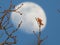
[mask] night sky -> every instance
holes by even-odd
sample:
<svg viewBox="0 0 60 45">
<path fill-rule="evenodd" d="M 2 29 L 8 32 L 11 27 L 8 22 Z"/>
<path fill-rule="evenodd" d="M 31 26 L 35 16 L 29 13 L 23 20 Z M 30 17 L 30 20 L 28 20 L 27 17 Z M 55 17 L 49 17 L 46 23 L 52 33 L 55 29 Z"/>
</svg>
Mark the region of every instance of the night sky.
<svg viewBox="0 0 60 45">
<path fill-rule="evenodd" d="M 60 9 L 60 0 L 13 0 L 13 4 L 16 5 L 20 4 L 22 2 L 33 2 L 41 6 L 44 10 L 46 14 L 47 18 L 47 24 L 44 30 L 42 31 L 41 36 L 42 39 L 48 35 L 48 38 L 41 44 L 44 45 L 60 45 L 60 35 L 59 37 L 60 33 L 60 20 L 59 22 L 60 18 L 60 13 L 56 10 L 59 9 Z M 23 32 L 19 30 L 13 35 L 17 35 L 17 44 L 15 45 L 37 45 L 37 39 L 35 35 L 33 34 L 28 34 Z M 3 10 L 8 8 L 10 3 L 10 0 L 0 0 L 0 6 L 2 6 L 2 8 L 0 8 L 0 11 L 4 11 Z M 4 41 L 2 40 L 6 38 L 5 36 L 7 35 L 5 33 L 1 39 L 0 37 L 0 42 Z M 0 35 L 2 32 L 4 31 L 0 31 Z M 0 15 L 1 17 L 1 13 Z"/>
</svg>

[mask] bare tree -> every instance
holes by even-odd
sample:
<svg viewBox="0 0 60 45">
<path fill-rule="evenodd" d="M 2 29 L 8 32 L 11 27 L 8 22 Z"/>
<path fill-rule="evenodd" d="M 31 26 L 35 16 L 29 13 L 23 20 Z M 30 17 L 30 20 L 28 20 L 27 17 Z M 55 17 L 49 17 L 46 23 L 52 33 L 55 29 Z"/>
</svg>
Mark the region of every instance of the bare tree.
<svg viewBox="0 0 60 45">
<path fill-rule="evenodd" d="M 41 44 L 47 37 L 47 36 L 43 39 L 40 38 L 41 36 L 40 37 L 41 33 L 41 26 L 45 25 L 43 24 L 41 18 L 35 18 L 37 22 L 39 27 L 39 31 L 38 36 L 35 32 L 34 30 L 33 32 L 35 36 L 36 36 L 38 40 L 38 44 L 36 45 L 41 45 Z"/>
<path fill-rule="evenodd" d="M 10 0 L 10 4 L 9 8 L 5 10 L 2 12 L 0 12 L 0 13 L 4 14 L 0 17 L 0 30 L 4 30 L 8 37 L 2 42 L 4 43 L 0 43 L 0 45 L 5 45 L 5 44 L 9 45 L 16 44 L 16 36 L 12 36 L 13 34 L 14 33 L 19 30 L 20 27 L 22 23 L 22 20 L 16 29 L 14 30 L 9 34 L 7 30 L 12 27 L 14 26 L 12 25 L 13 24 L 9 25 L 10 17 L 10 12 L 15 12 L 20 14 L 21 15 L 23 14 L 19 11 L 16 11 L 24 5 L 22 4 L 21 6 L 14 10 L 11 9 L 16 7 L 15 6 L 15 5 L 12 4 L 12 0 Z M 15 41 L 13 42 L 9 42 L 6 40 L 10 39 L 11 38 Z M 5 17 L 7 17 L 7 20 L 4 21 Z M 1 6 L 0 5 L 0 7 L 1 7 Z M 7 27 L 8 26 L 10 27 Z"/>
<path fill-rule="evenodd" d="M 0 17 L 0 29 L 3 29 L 2 24 L 3 21 L 6 15 L 7 15 L 11 12 L 15 12 L 20 14 L 21 15 L 23 14 L 19 11 L 16 11 L 23 6 L 23 4 L 19 7 L 17 9 L 13 10 L 11 9 L 15 7 L 16 6 L 12 4 L 12 0 L 10 2 L 10 4 L 9 8 L 5 10 L 2 12 L 0 12 L 1 13 L 3 13 L 2 17 Z M 7 22 L 6 20 L 5 24 Z M 9 20 L 9 19 L 8 18 L 8 20 Z"/>
</svg>

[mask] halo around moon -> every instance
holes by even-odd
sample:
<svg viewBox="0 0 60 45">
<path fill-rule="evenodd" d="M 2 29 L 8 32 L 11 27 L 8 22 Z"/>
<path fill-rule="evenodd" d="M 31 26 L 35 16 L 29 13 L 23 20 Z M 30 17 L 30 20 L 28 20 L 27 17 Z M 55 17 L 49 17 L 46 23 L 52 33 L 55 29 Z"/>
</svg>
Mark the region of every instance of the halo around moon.
<svg viewBox="0 0 60 45">
<path fill-rule="evenodd" d="M 39 29 L 36 19 L 35 21 L 35 17 L 39 18 L 38 17 L 42 19 L 42 23 L 45 24 L 41 27 L 41 31 L 45 28 L 47 20 L 46 15 L 44 11 L 41 6 L 35 3 L 31 2 L 23 2 L 23 6 L 19 9 L 16 11 L 20 11 L 22 14 L 21 16 L 19 13 L 13 12 L 11 14 L 11 19 L 13 23 L 15 26 L 16 28 L 22 19 L 22 24 L 20 28 L 21 30 L 21 31 L 29 33 L 32 33 L 34 29 L 35 33 L 36 32 L 40 31 L 37 29 Z M 14 8 L 16 9 L 20 6 L 21 6 L 22 3 L 18 5 Z"/>
</svg>

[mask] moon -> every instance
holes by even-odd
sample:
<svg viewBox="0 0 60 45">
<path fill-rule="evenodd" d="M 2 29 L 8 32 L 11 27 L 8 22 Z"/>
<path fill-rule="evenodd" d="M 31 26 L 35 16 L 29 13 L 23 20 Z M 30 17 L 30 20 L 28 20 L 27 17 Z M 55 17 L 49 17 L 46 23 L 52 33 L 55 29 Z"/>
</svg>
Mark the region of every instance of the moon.
<svg viewBox="0 0 60 45">
<path fill-rule="evenodd" d="M 20 28 L 21 30 L 22 31 L 26 33 L 30 33 L 30 34 L 34 32 L 32 31 L 38 32 L 39 31 L 39 27 L 37 22 L 35 18 L 35 17 L 39 18 L 38 17 L 42 19 L 42 23 L 45 25 L 41 26 L 41 32 L 46 26 L 46 24 L 47 20 L 45 12 L 41 6 L 35 3 L 31 2 L 22 2 L 21 4 L 17 5 L 15 8 L 16 9 L 20 6 L 22 6 L 20 5 L 23 3 L 23 6 L 16 11 L 20 11 L 22 14 L 21 16 L 19 13 L 13 12 L 11 14 L 11 18 L 12 22 L 16 28 L 22 19 L 22 23 Z"/>
</svg>

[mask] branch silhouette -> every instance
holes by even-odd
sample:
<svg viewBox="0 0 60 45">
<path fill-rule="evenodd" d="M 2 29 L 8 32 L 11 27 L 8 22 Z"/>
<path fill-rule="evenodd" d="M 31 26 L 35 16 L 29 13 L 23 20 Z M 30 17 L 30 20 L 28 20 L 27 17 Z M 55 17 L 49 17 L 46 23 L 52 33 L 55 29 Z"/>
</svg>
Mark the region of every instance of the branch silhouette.
<svg viewBox="0 0 60 45">
<path fill-rule="evenodd" d="M 4 12 L 0 12 L 1 13 L 3 13 L 3 15 L 4 16 L 0 17 L 0 29 L 3 29 L 2 24 L 3 21 L 5 16 L 11 12 L 15 12 L 20 14 L 21 15 L 23 14 L 19 11 L 16 11 L 24 5 L 22 4 L 21 6 L 14 10 L 12 10 L 12 7 L 15 5 L 12 4 L 12 0 L 10 0 L 10 5 L 8 9 L 3 11 Z M 6 20 L 6 22 L 7 22 L 7 21 Z"/>
<path fill-rule="evenodd" d="M 22 20 L 16 29 L 14 30 L 9 34 L 7 30 L 12 27 L 13 27 L 13 24 L 9 25 L 10 21 L 9 23 L 10 19 L 10 12 L 15 12 L 21 15 L 23 14 L 19 11 L 16 10 L 20 9 L 23 5 L 23 4 L 16 9 L 14 10 L 11 9 L 16 7 L 15 6 L 15 5 L 12 4 L 12 0 L 10 0 L 10 4 L 8 9 L 7 9 L 2 12 L 0 12 L 0 13 L 4 14 L 0 17 L 0 30 L 4 30 L 7 36 L 7 38 L 1 43 L 0 44 L 1 45 L 5 45 L 5 44 L 9 45 L 16 44 L 17 40 L 16 42 L 16 36 L 13 36 L 14 33 L 19 30 L 20 27 L 22 23 Z M 13 42 L 9 42 L 6 40 L 10 39 L 10 38 L 14 40 Z M 7 20 L 5 22 L 4 20 L 6 16 L 7 18 Z M 2 8 L 1 6 L 0 8 Z M 7 26 L 8 26 L 8 27 L 7 28 Z"/>
<path fill-rule="evenodd" d="M 38 41 L 37 45 L 41 45 L 42 42 L 46 39 L 47 39 L 48 36 L 47 36 L 43 39 L 40 38 L 41 36 L 40 37 L 41 33 L 41 26 L 45 25 L 42 23 L 42 19 L 38 17 L 38 18 L 35 17 L 36 20 L 38 24 L 39 28 L 38 36 L 35 32 L 34 30 L 33 32 L 36 37 L 37 37 Z"/>
</svg>

